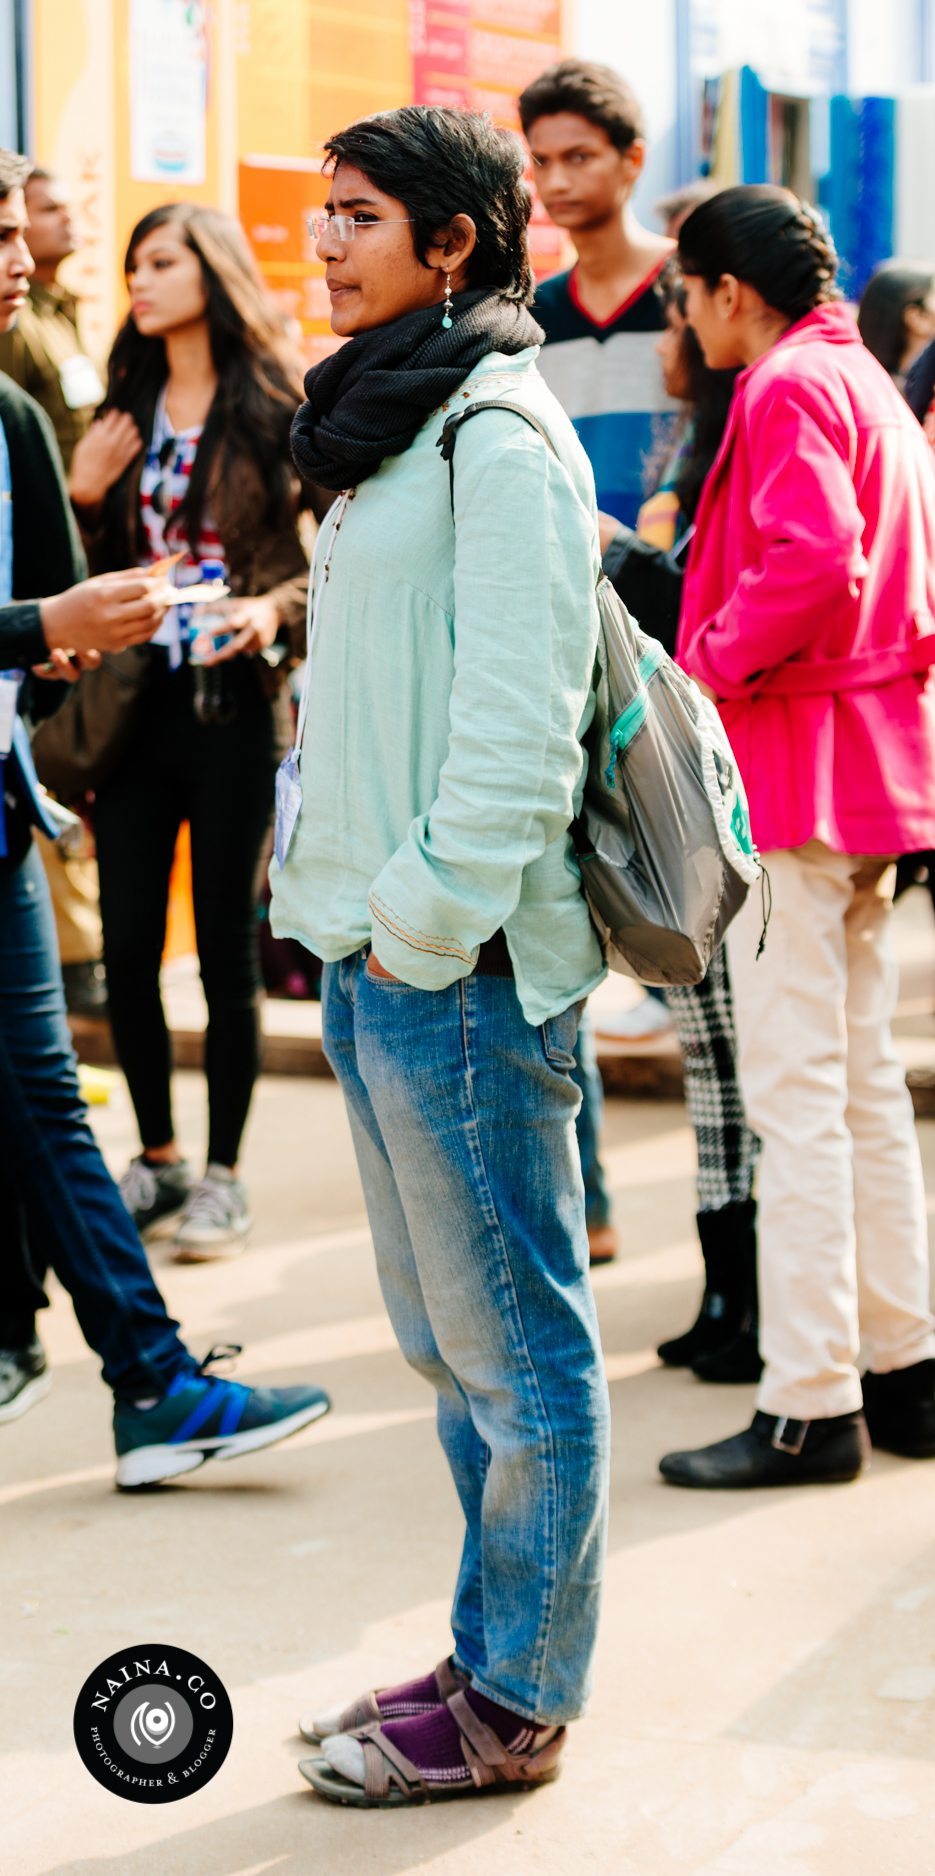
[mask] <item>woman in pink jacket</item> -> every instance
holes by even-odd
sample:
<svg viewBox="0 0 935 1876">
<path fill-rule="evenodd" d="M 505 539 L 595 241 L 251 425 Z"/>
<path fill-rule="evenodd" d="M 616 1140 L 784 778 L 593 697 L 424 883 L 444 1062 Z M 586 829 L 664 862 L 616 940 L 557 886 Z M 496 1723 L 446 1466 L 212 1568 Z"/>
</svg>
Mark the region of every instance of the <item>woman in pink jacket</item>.
<svg viewBox="0 0 935 1876">
<path fill-rule="evenodd" d="M 741 367 L 723 444 L 701 497 L 681 616 L 678 657 L 720 706 L 748 791 L 753 827 L 772 885 L 772 914 L 763 955 L 756 959 L 761 907 L 749 904 L 729 935 L 742 1084 L 749 1122 L 763 1141 L 760 1180 L 761 1387 L 751 1428 L 703 1450 L 666 1456 L 662 1473 L 675 1484 L 717 1488 L 855 1478 L 872 1443 L 914 1457 L 935 1457 L 935 1351 L 922 1175 L 910 1101 L 890 1030 L 898 981 L 888 942 L 895 855 L 935 846 L 935 473 L 925 438 L 886 374 L 863 345 L 834 285 L 837 256 L 815 213 L 781 188 L 746 186 L 724 190 L 689 216 L 678 238 L 689 316 L 710 367 Z M 869 1360 L 862 1384 L 856 1364 L 861 1340 Z"/>
</svg>

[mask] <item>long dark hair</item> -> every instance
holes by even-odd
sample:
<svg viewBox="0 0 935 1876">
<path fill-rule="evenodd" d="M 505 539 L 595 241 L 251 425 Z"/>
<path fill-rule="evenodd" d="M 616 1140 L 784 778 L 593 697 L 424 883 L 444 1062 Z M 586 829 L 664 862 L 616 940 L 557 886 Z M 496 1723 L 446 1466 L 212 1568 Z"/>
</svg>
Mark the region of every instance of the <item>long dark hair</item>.
<svg viewBox="0 0 935 1876">
<path fill-rule="evenodd" d="M 910 307 L 922 307 L 935 288 L 935 272 L 931 264 L 912 264 L 895 259 L 885 263 L 877 269 L 866 286 L 859 306 L 857 322 L 863 342 L 891 376 L 898 373 L 907 347 L 906 314 Z"/>
<path fill-rule="evenodd" d="M 331 174 L 342 163 L 359 169 L 379 190 L 403 203 L 412 221 L 415 252 L 424 264 L 428 248 L 457 213 L 469 214 L 475 224 L 478 238 L 468 264 L 468 286 L 495 288 L 507 300 L 527 305 L 532 298 L 533 280 L 526 236 L 533 201 L 523 175 L 523 157 L 517 137 L 494 126 L 487 116 L 462 110 L 414 105 L 394 109 L 357 122 L 325 141 L 325 172 Z"/>
<path fill-rule="evenodd" d="M 156 229 L 171 225 L 199 259 L 204 283 L 210 348 L 219 381 L 199 445 L 185 498 L 171 519 L 170 529 L 196 544 L 210 492 L 222 488 L 226 514 L 236 527 L 281 526 L 293 511 L 288 438 L 291 421 L 301 394 L 301 369 L 263 285 L 240 224 L 218 211 L 193 204 L 167 204 L 148 213 L 133 229 L 126 252 L 125 271 L 129 272 L 141 242 Z M 151 434 L 156 405 L 168 372 L 164 339 L 144 336 L 129 315 L 119 330 L 110 355 L 104 407 L 130 412 L 146 440 Z M 133 558 L 141 547 L 139 515 L 132 513 L 127 499 L 131 470 L 109 491 L 104 510 L 105 555 L 116 564 L 125 564 L 127 550 Z M 244 479 L 243 461 L 253 464 L 254 474 Z"/>
<path fill-rule="evenodd" d="M 720 191 L 689 214 L 678 233 L 678 255 L 683 274 L 700 276 L 711 291 L 727 273 L 753 286 L 769 308 L 796 322 L 819 305 L 841 297 L 835 283 L 838 260 L 831 238 L 816 211 L 784 188 L 770 185 L 738 185 Z"/>
<path fill-rule="evenodd" d="M 690 521 L 694 519 L 703 484 L 713 464 L 723 437 L 737 374 L 735 370 L 712 370 L 707 365 L 693 329 L 685 323 L 677 333 L 687 387 L 686 447 L 679 463 L 674 485 L 681 513 Z M 686 313 L 686 294 L 677 260 L 673 259 L 666 263 L 655 290 L 665 313 L 674 308 L 684 320 Z"/>
</svg>

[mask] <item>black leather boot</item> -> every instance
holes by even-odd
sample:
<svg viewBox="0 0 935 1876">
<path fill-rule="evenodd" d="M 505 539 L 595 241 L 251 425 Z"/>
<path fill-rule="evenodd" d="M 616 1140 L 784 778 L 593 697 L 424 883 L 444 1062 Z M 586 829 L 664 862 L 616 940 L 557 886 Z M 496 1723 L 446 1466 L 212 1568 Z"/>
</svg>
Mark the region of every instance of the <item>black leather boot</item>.
<svg viewBox="0 0 935 1876">
<path fill-rule="evenodd" d="M 718 1490 L 794 1484 L 847 1482 L 857 1477 L 870 1455 L 870 1445 L 864 1416 L 859 1412 L 805 1422 L 757 1412 L 747 1431 L 697 1450 L 667 1454 L 660 1462 L 660 1472 L 668 1482 L 687 1487 Z"/>
<path fill-rule="evenodd" d="M 741 1316 L 734 1334 L 716 1347 L 698 1355 L 691 1363 L 694 1373 L 704 1382 L 722 1384 L 756 1383 L 760 1378 L 763 1368 L 758 1345 L 758 1311 L 756 1205 L 752 1199 L 745 1204 L 728 1207 L 732 1215 L 729 1226 L 733 1239 L 733 1252 L 740 1290 Z M 708 1214 L 712 1220 L 722 1219 L 723 1213 Z"/>
<path fill-rule="evenodd" d="M 690 1367 L 702 1356 L 707 1356 L 731 1341 L 742 1325 L 748 1283 L 745 1273 L 743 1248 L 752 1235 L 755 1248 L 755 1200 L 732 1203 L 718 1211 L 698 1212 L 696 1221 L 705 1267 L 705 1287 L 698 1316 L 690 1329 L 683 1335 L 665 1342 L 657 1348 L 659 1357 L 667 1366 Z"/>
<path fill-rule="evenodd" d="M 873 1446 L 910 1458 L 935 1458 L 935 1359 L 928 1358 L 903 1369 L 881 1374 L 868 1371 L 862 1378 L 865 1416 Z"/>
</svg>

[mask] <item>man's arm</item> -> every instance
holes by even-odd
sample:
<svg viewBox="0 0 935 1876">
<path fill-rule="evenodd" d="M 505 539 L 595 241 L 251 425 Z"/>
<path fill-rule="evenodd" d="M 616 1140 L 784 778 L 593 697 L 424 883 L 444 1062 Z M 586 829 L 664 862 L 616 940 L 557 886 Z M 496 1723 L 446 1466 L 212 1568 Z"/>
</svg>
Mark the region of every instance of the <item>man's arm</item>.
<svg viewBox="0 0 935 1876">
<path fill-rule="evenodd" d="M 0 417 L 8 444 L 13 492 L 13 591 L 15 599 L 37 599 L 66 589 L 85 577 L 87 569 L 77 525 L 71 508 L 53 427 L 41 407 L 7 378 L 0 376 Z"/>
<path fill-rule="evenodd" d="M 21 601 L 0 607 L 0 671 L 12 669 L 26 670 L 47 660 L 49 653 L 41 621 L 38 601 Z"/>
</svg>

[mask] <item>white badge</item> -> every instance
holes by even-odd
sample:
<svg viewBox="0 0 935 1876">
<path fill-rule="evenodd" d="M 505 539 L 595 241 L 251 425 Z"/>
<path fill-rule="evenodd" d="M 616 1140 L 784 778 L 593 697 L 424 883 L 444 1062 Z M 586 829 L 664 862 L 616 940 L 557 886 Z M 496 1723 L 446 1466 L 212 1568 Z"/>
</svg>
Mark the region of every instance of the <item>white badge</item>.
<svg viewBox="0 0 935 1876">
<path fill-rule="evenodd" d="M 67 358 L 60 367 L 60 383 L 65 404 L 69 409 L 76 410 L 98 405 L 104 397 L 104 388 L 92 360 L 85 355 L 78 354 Z"/>
<path fill-rule="evenodd" d="M 6 675 L 0 675 L 0 760 L 8 756 L 12 748 L 13 734 L 16 719 L 19 684 L 18 678 L 12 678 Z"/>
<path fill-rule="evenodd" d="M 279 868 L 284 867 L 292 842 L 302 805 L 302 787 L 296 752 L 293 747 L 282 760 L 276 775 L 274 853 Z"/>
</svg>

